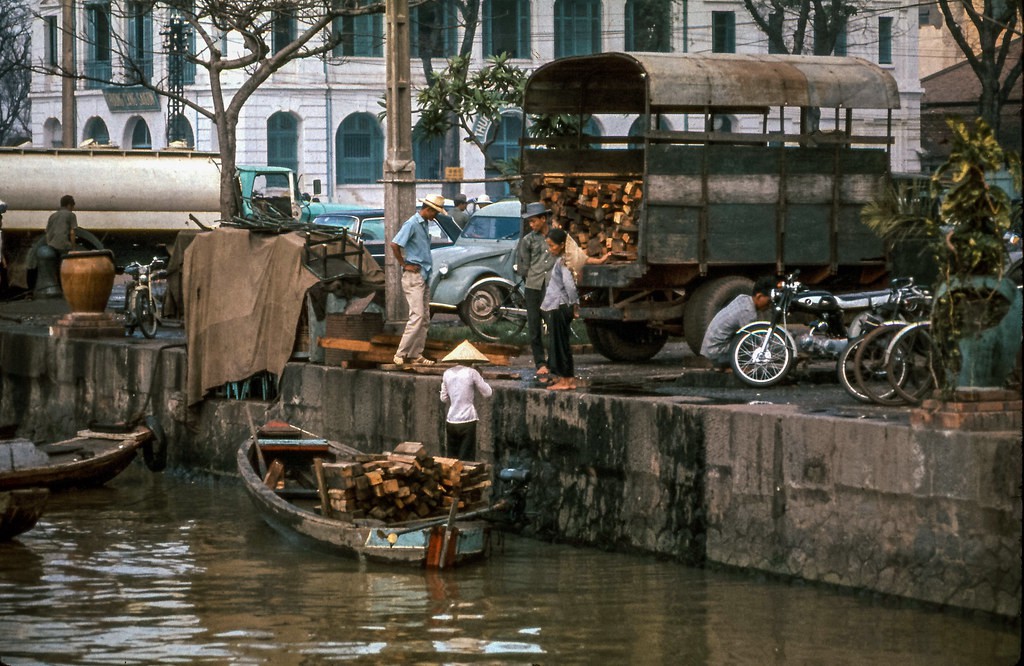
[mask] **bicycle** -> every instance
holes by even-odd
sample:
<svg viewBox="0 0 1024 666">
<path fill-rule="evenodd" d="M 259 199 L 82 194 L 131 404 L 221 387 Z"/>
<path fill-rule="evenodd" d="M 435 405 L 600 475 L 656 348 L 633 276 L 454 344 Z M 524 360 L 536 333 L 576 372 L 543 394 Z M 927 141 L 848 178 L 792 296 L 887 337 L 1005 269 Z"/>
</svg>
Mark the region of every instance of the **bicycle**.
<svg viewBox="0 0 1024 666">
<path fill-rule="evenodd" d="M 161 269 L 165 261 L 155 256 L 148 265 L 136 261 L 124 267 L 123 272 L 131 277 L 133 281 L 128 284 L 124 303 L 125 325 L 127 335 L 132 336 L 136 327 L 140 329 L 144 337 L 151 339 L 155 337 L 162 318 L 162 296 L 156 293 L 153 282 L 166 278 L 166 272 Z"/>
</svg>

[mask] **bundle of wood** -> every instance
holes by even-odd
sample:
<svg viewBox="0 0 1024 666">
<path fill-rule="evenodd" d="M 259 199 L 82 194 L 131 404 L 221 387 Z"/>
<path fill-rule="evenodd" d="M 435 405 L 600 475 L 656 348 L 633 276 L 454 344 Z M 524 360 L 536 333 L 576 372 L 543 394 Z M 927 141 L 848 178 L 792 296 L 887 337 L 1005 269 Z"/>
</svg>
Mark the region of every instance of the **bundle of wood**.
<svg viewBox="0 0 1024 666">
<path fill-rule="evenodd" d="M 491 471 L 488 463 L 464 461 L 452 458 L 430 456 L 420 442 L 403 442 L 391 453 L 358 455 L 351 461 L 319 464 L 317 471 L 319 485 L 326 494 L 326 509 L 332 517 L 344 520 L 367 518 L 393 523 L 447 515 L 453 503 L 458 502 L 458 511 L 470 511 L 486 507 L 490 497 Z"/>
<path fill-rule="evenodd" d="M 563 176 L 544 176 L 537 185 L 536 192 L 539 200 L 552 210 L 553 221 L 568 231 L 590 256 L 599 256 L 608 251 L 622 259 L 635 260 L 637 256 L 637 239 L 639 212 L 643 197 L 642 182 L 635 180 L 625 181 L 595 180 Z"/>
</svg>

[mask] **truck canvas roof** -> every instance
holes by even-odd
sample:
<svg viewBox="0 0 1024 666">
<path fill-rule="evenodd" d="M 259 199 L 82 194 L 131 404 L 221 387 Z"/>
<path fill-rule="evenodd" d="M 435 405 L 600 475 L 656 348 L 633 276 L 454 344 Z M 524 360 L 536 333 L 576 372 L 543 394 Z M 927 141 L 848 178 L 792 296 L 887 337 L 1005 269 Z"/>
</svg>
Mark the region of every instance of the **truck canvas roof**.
<svg viewBox="0 0 1024 666">
<path fill-rule="evenodd" d="M 638 113 L 656 112 L 667 113 L 702 112 L 709 108 L 757 112 L 779 106 L 836 108 L 891 109 L 900 108 L 898 87 L 892 76 L 874 63 L 852 57 L 730 54 L 675 54 L 610 52 L 594 55 L 564 58 L 539 67 L 528 80 L 525 92 L 524 110 L 529 113 L 565 114 Z"/>
</svg>

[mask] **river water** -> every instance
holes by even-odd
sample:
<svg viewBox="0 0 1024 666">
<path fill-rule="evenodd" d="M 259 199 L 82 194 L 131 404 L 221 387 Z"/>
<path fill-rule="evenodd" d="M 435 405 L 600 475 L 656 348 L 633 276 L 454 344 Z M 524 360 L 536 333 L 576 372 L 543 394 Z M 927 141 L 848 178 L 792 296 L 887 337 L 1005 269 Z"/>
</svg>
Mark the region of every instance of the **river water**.
<svg viewBox="0 0 1024 666">
<path fill-rule="evenodd" d="M 753 575 L 702 570 L 640 556 L 613 554 L 507 536 L 489 561 L 442 573 L 369 565 L 293 547 L 260 521 L 236 479 L 191 479 L 170 474 L 152 475 L 138 463 L 103 489 L 53 496 L 40 525 L 13 542 L 0 545 L 0 664 L 318 664 L 322 663 L 753 664 L 1016 664 L 1020 653 L 1020 625 L 819 587 L 761 579 Z"/>
</svg>

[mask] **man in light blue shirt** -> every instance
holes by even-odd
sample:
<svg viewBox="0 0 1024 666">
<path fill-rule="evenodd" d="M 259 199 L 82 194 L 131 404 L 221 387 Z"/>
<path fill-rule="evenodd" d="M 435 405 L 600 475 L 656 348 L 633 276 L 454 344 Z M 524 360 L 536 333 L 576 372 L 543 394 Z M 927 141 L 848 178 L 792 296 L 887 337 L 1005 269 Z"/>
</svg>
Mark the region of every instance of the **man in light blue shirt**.
<svg viewBox="0 0 1024 666">
<path fill-rule="evenodd" d="M 420 209 L 404 223 L 389 245 L 403 270 L 401 284 L 409 309 L 409 317 L 394 360 L 395 365 L 410 363 L 422 365 L 434 365 L 432 361 L 423 356 L 430 318 L 429 307 L 429 279 L 432 267 L 431 246 L 428 225 L 440 213 L 444 213 L 444 198 L 440 195 L 431 195 L 420 201 Z"/>
</svg>

